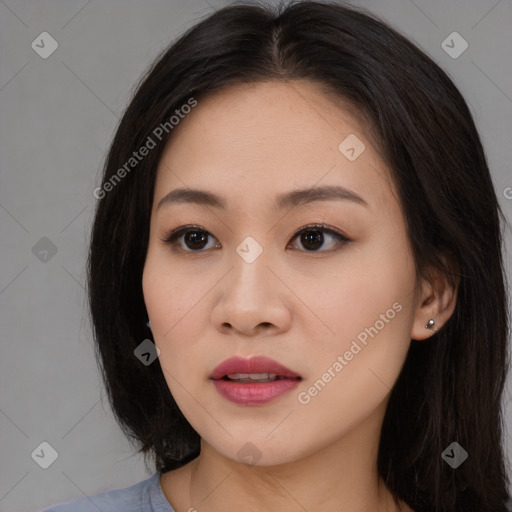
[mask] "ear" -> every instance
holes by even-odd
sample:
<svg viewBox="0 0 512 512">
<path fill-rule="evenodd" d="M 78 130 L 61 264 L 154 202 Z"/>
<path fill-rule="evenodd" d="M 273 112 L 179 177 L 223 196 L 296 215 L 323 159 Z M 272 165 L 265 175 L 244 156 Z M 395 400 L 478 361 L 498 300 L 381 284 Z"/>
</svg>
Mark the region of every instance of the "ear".
<svg viewBox="0 0 512 512">
<path fill-rule="evenodd" d="M 433 336 L 436 332 L 442 328 L 452 315 L 455 309 L 457 298 L 457 294 L 460 281 L 459 275 L 454 273 L 447 274 L 439 269 L 430 269 L 427 277 L 422 278 L 418 295 L 416 310 L 413 325 L 411 331 L 411 339 L 416 340 L 424 340 Z M 425 328 L 431 318 L 435 323 L 431 328 Z"/>
</svg>

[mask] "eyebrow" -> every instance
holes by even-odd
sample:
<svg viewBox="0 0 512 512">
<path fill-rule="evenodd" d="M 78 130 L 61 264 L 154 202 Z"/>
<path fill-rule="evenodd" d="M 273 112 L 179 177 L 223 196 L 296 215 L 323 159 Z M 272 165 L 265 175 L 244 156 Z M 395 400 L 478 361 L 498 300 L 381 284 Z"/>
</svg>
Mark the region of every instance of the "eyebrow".
<svg viewBox="0 0 512 512">
<path fill-rule="evenodd" d="M 284 193 L 278 196 L 275 204 L 277 209 L 285 209 L 303 205 L 317 201 L 344 200 L 353 202 L 364 206 L 368 206 L 367 202 L 356 193 L 346 188 L 339 186 L 322 186 L 313 188 L 299 189 Z M 189 188 L 178 188 L 171 191 L 160 200 L 157 206 L 157 212 L 163 205 L 176 204 L 194 204 L 203 205 L 225 210 L 227 206 L 225 199 L 218 195 L 208 191 L 204 190 Z"/>
</svg>

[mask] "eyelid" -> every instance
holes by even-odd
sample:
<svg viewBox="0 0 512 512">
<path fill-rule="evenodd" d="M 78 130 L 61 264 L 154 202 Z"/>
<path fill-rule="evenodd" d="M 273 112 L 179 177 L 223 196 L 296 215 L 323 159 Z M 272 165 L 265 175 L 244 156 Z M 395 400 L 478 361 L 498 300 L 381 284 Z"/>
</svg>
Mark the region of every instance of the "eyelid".
<svg viewBox="0 0 512 512">
<path fill-rule="evenodd" d="M 337 248 L 323 251 L 301 251 L 299 252 L 312 253 L 328 253 L 335 252 L 339 246 L 354 241 L 338 229 L 323 223 L 312 223 L 301 227 L 291 236 L 290 243 L 303 232 L 316 229 L 332 236 L 337 239 Z M 183 234 L 189 231 L 201 231 L 214 238 L 216 238 L 209 231 L 198 225 L 184 225 L 169 231 L 160 239 L 164 243 L 170 245 L 176 245 L 176 240 Z M 175 250 L 190 253 L 197 253 L 208 252 L 205 250 L 186 250 L 179 247 Z"/>
</svg>

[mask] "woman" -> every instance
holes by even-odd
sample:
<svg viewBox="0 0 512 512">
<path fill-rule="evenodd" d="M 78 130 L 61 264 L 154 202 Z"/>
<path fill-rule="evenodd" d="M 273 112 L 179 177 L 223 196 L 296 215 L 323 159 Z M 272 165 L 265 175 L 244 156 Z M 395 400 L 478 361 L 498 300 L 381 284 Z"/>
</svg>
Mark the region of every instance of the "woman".
<svg viewBox="0 0 512 512">
<path fill-rule="evenodd" d="M 464 99 L 443 70 L 409 41 L 369 13 L 333 3 L 303 2 L 276 8 L 240 4 L 222 8 L 192 28 L 160 56 L 144 78 L 119 125 L 106 162 L 102 184 L 95 192 L 98 202 L 89 255 L 89 295 L 99 362 L 116 419 L 140 452 L 155 459 L 155 474 L 141 483 L 47 509 L 54 512 L 94 510 L 195 511 L 257 510 L 466 512 L 505 511 L 508 495 L 503 451 L 501 398 L 506 376 L 508 324 L 499 209 L 480 139 Z"/>
</svg>

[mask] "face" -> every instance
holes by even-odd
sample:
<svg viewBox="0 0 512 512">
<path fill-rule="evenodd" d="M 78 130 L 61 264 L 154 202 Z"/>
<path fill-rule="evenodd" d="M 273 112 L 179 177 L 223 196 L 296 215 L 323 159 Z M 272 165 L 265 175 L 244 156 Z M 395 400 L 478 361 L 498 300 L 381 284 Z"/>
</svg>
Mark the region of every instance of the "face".
<svg viewBox="0 0 512 512">
<path fill-rule="evenodd" d="M 275 465 L 305 457 L 363 430 L 363 426 L 382 419 L 389 393 L 400 372 L 409 348 L 416 307 L 416 281 L 414 263 L 407 237 L 404 218 L 387 169 L 358 123 L 340 101 L 334 103 L 313 83 L 298 80 L 291 85 L 276 82 L 236 85 L 203 99 L 178 125 L 159 163 L 152 210 L 149 245 L 143 275 L 144 297 L 165 380 L 181 411 L 205 442 L 227 458 L 239 461 L 246 451 L 258 465 Z M 279 378 L 276 384 L 215 381 L 210 377 L 219 364 L 234 356 L 245 359 L 257 356 L 269 357 L 298 375 L 301 379 Z M 171 192 L 184 187 L 217 195 L 221 204 L 190 202 L 192 194 L 177 201 L 162 200 Z M 341 187 L 323 195 L 288 195 L 296 190 Z M 253 366 L 246 373 L 264 373 L 261 367 Z M 187 230 L 169 235 L 184 225 Z"/>
</svg>

